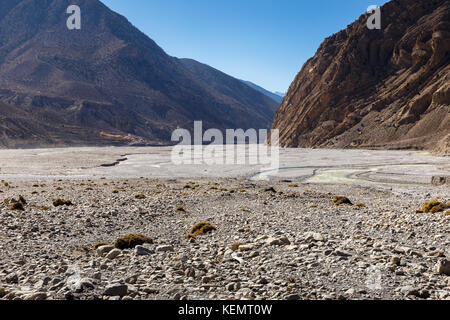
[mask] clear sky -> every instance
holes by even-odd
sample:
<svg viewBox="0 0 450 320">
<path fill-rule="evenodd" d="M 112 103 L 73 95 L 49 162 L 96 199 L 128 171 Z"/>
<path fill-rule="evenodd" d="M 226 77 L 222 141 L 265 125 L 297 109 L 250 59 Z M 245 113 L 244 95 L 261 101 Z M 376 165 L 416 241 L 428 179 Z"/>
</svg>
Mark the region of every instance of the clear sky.
<svg viewBox="0 0 450 320">
<path fill-rule="evenodd" d="M 381 5 L 389 1 L 383 0 L 134 0 L 130 1 L 118 0 L 100 0 L 113 10 L 127 17 L 130 22 L 155 41 L 170 55 L 182 58 L 191 58 L 216 68 L 234 77 L 251 81 L 269 90 L 285 92 L 306 60 L 313 56 L 321 42 L 327 37 L 345 28 L 367 10 L 370 5 Z"/>
</svg>

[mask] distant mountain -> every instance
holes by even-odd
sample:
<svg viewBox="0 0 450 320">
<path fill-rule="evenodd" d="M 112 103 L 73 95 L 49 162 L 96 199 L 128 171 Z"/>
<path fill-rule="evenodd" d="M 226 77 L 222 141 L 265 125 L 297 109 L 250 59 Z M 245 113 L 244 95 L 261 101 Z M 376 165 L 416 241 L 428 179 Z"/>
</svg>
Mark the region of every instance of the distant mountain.
<svg viewBox="0 0 450 320">
<path fill-rule="evenodd" d="M 282 101 L 284 96 L 280 96 L 279 94 L 271 92 L 249 81 L 242 80 L 242 82 L 243 82 L 254 89 L 262 93 L 268 97 L 275 101 L 279 104 L 281 104 Z"/>
<path fill-rule="evenodd" d="M 170 143 L 171 133 L 177 127 L 191 129 L 195 120 L 203 120 L 205 128 L 269 128 L 278 103 L 238 80 L 208 66 L 191 60 L 179 59 L 167 55 L 156 43 L 130 24 L 124 17 L 110 10 L 98 0 L 0 0 L 0 146 L 13 147 L 86 145 L 165 144 Z M 67 30 L 66 21 L 69 16 L 66 12 L 69 5 L 78 5 L 81 9 L 82 24 L 80 30 Z"/>
<path fill-rule="evenodd" d="M 382 30 L 369 30 L 367 26 L 368 14 L 363 15 L 346 29 L 326 39 L 319 48 L 315 56 L 306 63 L 292 84 L 275 118 L 273 128 L 280 129 L 280 142 L 282 146 L 295 147 L 358 148 L 422 149 L 435 150 L 442 154 L 450 154 L 450 0 L 394 0 L 381 7 Z"/>
<path fill-rule="evenodd" d="M 274 92 L 275 94 L 283 98 L 285 97 L 286 93 L 278 92 Z"/>
</svg>

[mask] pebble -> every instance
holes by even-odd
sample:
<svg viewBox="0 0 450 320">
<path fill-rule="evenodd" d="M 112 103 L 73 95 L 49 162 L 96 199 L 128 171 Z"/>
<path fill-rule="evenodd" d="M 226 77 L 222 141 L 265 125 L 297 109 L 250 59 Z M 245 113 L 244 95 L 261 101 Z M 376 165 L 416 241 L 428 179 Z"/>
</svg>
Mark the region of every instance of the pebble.
<svg viewBox="0 0 450 320">
<path fill-rule="evenodd" d="M 445 259 L 441 259 L 437 264 L 435 268 L 436 268 L 437 273 L 441 275 L 445 275 L 450 276 L 450 261 Z"/>
<path fill-rule="evenodd" d="M 110 284 L 105 288 L 104 295 L 113 297 L 114 296 L 118 296 L 122 297 L 127 295 L 128 293 L 128 286 L 124 284 Z"/>
<path fill-rule="evenodd" d="M 97 248 L 97 251 L 98 255 L 103 256 L 110 252 L 110 251 L 114 249 L 114 247 L 110 245 L 104 245 L 106 246 L 101 246 Z"/>
<path fill-rule="evenodd" d="M 135 247 L 135 254 L 138 256 L 142 256 L 149 255 L 153 253 L 150 249 L 145 248 L 144 246 L 139 245 Z"/>
<path fill-rule="evenodd" d="M 162 246 L 158 246 L 156 249 L 157 252 L 172 252 L 174 251 L 174 247 L 170 245 L 160 245 Z"/>
<path fill-rule="evenodd" d="M 107 259 L 112 260 L 119 256 L 120 255 L 122 251 L 119 249 L 114 249 L 110 251 L 106 256 Z"/>
</svg>

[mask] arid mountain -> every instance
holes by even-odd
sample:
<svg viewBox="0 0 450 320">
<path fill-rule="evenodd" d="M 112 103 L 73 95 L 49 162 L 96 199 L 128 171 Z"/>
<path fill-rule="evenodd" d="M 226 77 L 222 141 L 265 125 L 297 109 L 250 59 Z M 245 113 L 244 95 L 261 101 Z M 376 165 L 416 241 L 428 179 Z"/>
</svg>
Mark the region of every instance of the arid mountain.
<svg viewBox="0 0 450 320">
<path fill-rule="evenodd" d="M 274 101 L 236 79 L 210 67 L 191 60 L 182 60 L 169 56 L 153 41 L 130 24 L 127 19 L 113 12 L 97 0 L 0 0 L 0 147 L 11 147 L 122 144 L 138 143 L 147 144 L 170 143 L 171 133 L 176 127 L 191 128 L 194 120 L 204 120 L 204 127 L 223 128 L 270 128 L 277 105 Z M 65 24 L 69 16 L 66 12 L 68 5 L 78 5 L 81 10 L 81 30 L 69 30 Z"/>
<path fill-rule="evenodd" d="M 382 26 L 381 30 L 367 28 L 368 13 L 364 15 L 346 29 L 326 39 L 319 48 L 315 56 L 306 63 L 292 84 L 274 120 L 273 128 L 280 128 L 280 142 L 282 146 L 299 147 L 419 149 L 436 150 L 441 153 L 449 153 L 450 125 L 450 0 L 394 0 L 381 7 Z"/>
</svg>

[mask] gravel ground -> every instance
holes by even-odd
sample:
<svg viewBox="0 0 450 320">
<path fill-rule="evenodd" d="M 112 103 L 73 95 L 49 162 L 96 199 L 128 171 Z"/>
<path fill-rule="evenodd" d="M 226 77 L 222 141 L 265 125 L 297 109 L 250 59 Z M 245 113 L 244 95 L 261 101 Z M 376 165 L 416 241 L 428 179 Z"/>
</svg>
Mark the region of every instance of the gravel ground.
<svg viewBox="0 0 450 320">
<path fill-rule="evenodd" d="M 426 186 L 382 188 L 366 185 L 293 184 L 287 181 L 250 181 L 241 178 L 217 179 L 120 179 L 99 178 L 90 180 L 2 181 L 0 199 L 7 199 L 0 206 L 0 299 L 47 299 L 262 299 L 290 300 L 305 299 L 450 299 L 450 249 L 449 216 L 444 213 L 415 213 L 425 202 L 440 196 L 442 201 L 450 201 L 449 186 L 437 187 Z M 106 245 L 94 250 L 94 245 L 101 241 L 113 245 L 118 237 L 137 232 L 149 237 L 154 241 L 131 249 L 120 250 Z M 189 240 L 185 238 L 195 224 L 209 221 L 217 230 Z M 362 203 L 366 206 L 347 205 L 335 206 L 332 200 L 335 195 L 347 196 L 354 204 Z M 19 200 L 20 194 L 27 201 L 23 211 L 11 210 L 7 200 Z M 52 201 L 58 198 L 70 200 L 74 205 L 54 207 Z"/>
</svg>

